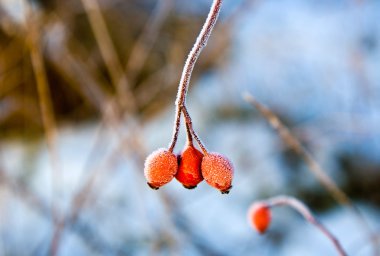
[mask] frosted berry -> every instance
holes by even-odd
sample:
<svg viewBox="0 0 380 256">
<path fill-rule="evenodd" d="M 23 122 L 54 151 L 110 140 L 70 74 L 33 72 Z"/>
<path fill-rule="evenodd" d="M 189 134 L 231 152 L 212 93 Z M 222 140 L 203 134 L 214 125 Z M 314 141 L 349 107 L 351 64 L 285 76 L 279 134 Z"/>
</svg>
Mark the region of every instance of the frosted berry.
<svg viewBox="0 0 380 256">
<path fill-rule="evenodd" d="M 249 209 L 247 217 L 251 227 L 261 234 L 262 234 L 266 231 L 270 224 L 271 220 L 271 211 L 268 205 L 264 203 L 254 203 Z"/>
<path fill-rule="evenodd" d="M 203 179 L 201 171 L 201 165 L 203 154 L 192 145 L 188 145 L 179 157 L 179 166 L 178 171 L 175 177 L 181 183 L 182 183 L 185 188 L 192 189 L 196 187 L 198 183 L 200 183 Z"/>
<path fill-rule="evenodd" d="M 171 152 L 164 148 L 160 148 L 152 153 L 146 158 L 144 168 L 144 174 L 148 185 L 153 189 L 157 189 L 162 186 L 170 182 L 174 177 L 177 171 L 178 167 L 177 157 Z"/>
<path fill-rule="evenodd" d="M 230 192 L 234 172 L 232 164 L 226 157 L 220 154 L 216 153 L 209 153 L 202 158 L 201 168 L 202 174 L 206 182 L 213 187 L 221 191 L 221 193 L 226 194 Z"/>
</svg>

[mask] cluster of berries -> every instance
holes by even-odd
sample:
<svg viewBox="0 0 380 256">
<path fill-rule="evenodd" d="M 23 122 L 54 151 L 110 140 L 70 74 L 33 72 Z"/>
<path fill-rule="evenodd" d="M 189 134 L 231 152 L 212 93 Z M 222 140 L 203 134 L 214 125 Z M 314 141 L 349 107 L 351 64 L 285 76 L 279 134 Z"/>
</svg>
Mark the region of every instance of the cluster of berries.
<svg viewBox="0 0 380 256">
<path fill-rule="evenodd" d="M 151 188 L 156 189 L 168 183 L 175 177 L 186 188 L 191 189 L 196 187 L 203 179 L 210 185 L 225 194 L 230 191 L 233 177 L 233 168 L 231 162 L 224 156 L 217 153 L 209 153 L 205 148 L 193 129 L 191 118 L 187 110 L 185 102 L 191 75 L 197 60 L 202 50 L 206 45 L 209 37 L 218 17 L 220 11 L 222 0 L 214 0 L 206 20 L 195 43 L 186 60 L 179 85 L 176 103 L 176 110 L 175 123 L 172 142 L 168 149 L 161 148 L 155 151 L 148 156 L 145 162 L 144 173 L 148 184 Z M 186 126 L 188 137 L 188 142 L 182 154 L 177 156 L 172 152 L 177 141 L 181 116 L 183 114 L 186 121 Z M 202 149 L 203 153 L 196 149 L 192 144 L 193 137 L 197 140 L 199 147 Z"/>
<path fill-rule="evenodd" d="M 230 192 L 234 172 L 231 162 L 224 156 L 217 153 L 201 152 L 193 146 L 192 142 L 188 142 L 182 154 L 176 156 L 174 153 L 167 149 L 162 148 L 155 151 L 148 156 L 145 162 L 144 173 L 147 183 L 152 189 L 156 189 L 170 182 L 175 177 L 186 189 L 193 189 L 204 179 L 209 185 L 221 191 L 221 193 L 226 194 Z"/>
</svg>

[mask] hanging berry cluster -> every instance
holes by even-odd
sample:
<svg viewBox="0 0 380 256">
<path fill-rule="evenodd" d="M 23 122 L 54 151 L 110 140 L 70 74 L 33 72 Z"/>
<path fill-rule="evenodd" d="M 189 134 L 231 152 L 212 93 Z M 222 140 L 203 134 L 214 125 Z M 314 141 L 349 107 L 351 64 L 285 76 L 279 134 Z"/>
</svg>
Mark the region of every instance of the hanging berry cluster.
<svg viewBox="0 0 380 256">
<path fill-rule="evenodd" d="M 191 189 L 196 187 L 203 179 L 211 186 L 221 191 L 221 193 L 228 193 L 232 186 L 233 173 L 234 173 L 232 164 L 226 157 L 218 153 L 208 151 L 197 135 L 193 128 L 192 120 L 186 106 L 186 96 L 192 72 L 200 53 L 205 46 L 218 17 L 221 8 L 222 0 L 214 0 L 205 23 L 195 43 L 186 60 L 182 74 L 176 101 L 176 110 L 172 141 L 168 149 L 162 148 L 155 151 L 148 156 L 145 162 L 144 174 L 148 184 L 151 188 L 156 189 L 168 183 L 175 177 L 186 188 Z M 182 153 L 177 156 L 173 153 L 178 137 L 182 115 L 184 116 L 187 134 L 187 143 Z M 197 150 L 193 143 L 194 138 L 202 151 Z"/>
</svg>

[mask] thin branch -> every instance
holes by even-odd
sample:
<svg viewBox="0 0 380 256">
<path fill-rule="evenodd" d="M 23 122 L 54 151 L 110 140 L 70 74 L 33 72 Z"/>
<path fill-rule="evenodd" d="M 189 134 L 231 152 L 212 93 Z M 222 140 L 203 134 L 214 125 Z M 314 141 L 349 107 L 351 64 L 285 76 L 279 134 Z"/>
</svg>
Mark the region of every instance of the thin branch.
<svg viewBox="0 0 380 256">
<path fill-rule="evenodd" d="M 58 181 L 62 179 L 59 157 L 56 148 L 57 129 L 53 110 L 53 106 L 45 68 L 41 50 L 39 28 L 39 24 L 37 18 L 32 11 L 31 6 L 27 6 L 28 16 L 29 20 L 31 20 L 31 28 L 29 34 L 29 44 L 31 61 L 36 81 L 38 95 L 41 115 L 45 134 L 51 163 L 52 170 L 51 177 L 53 197 L 52 196 L 51 211 L 54 228 L 55 227 L 59 226 L 60 220 L 58 216 L 56 203 L 58 202 L 57 193 Z M 53 237 L 50 249 L 51 256 L 56 254 L 56 241 Z"/>
<path fill-rule="evenodd" d="M 297 199 L 292 197 L 286 196 L 279 196 L 271 198 L 261 201 L 269 207 L 282 206 L 288 206 L 292 208 L 301 214 L 306 220 L 312 224 L 317 228 L 332 242 L 334 246 L 341 256 L 346 256 L 347 254 L 341 245 L 339 241 L 327 228 L 314 217 L 312 213 L 309 209 L 304 203 Z"/>
<path fill-rule="evenodd" d="M 104 61 L 109 74 L 112 81 L 112 84 L 116 87 L 119 103 L 122 108 L 127 108 L 134 112 L 136 105 L 134 98 L 130 89 L 128 81 L 116 52 L 114 47 L 103 16 L 98 3 L 97 0 L 81 0 L 84 7 L 97 42 L 100 50 L 101 55 Z"/>
<path fill-rule="evenodd" d="M 172 152 L 175 146 L 178 136 L 180 124 L 180 120 L 181 114 L 182 109 L 185 105 L 186 96 L 192 72 L 194 68 L 196 62 L 202 50 L 206 45 L 209 37 L 216 22 L 220 12 L 222 0 L 214 0 L 209 12 L 208 16 L 193 47 L 188 56 L 184 66 L 181 78 L 179 85 L 178 92 L 176 100 L 176 111 L 173 132 L 172 140 L 169 147 L 169 151 Z"/>
<path fill-rule="evenodd" d="M 42 218 L 50 218 L 50 209 L 42 199 L 33 191 L 29 189 L 27 185 L 17 179 L 12 178 L 11 176 L 7 175 L 5 169 L 4 171 L 0 165 L 0 184 L 2 187 L 7 189 L 22 202 Z M 75 225 L 69 225 L 68 228 L 69 231 L 75 234 L 91 249 L 96 249 L 97 251 L 112 250 L 117 250 L 100 237 L 99 237 L 92 231 L 93 226 L 82 220 L 78 221 Z M 43 241 L 44 246 L 47 241 Z"/>
<path fill-rule="evenodd" d="M 256 108 L 259 112 L 278 133 L 284 142 L 298 154 L 300 155 L 316 178 L 323 185 L 327 191 L 329 191 L 334 199 L 342 205 L 348 206 L 370 236 L 374 247 L 374 255 L 378 255 L 377 235 L 371 228 L 360 211 L 351 200 L 338 186 L 326 173 L 326 172 L 303 146 L 295 136 L 291 132 L 272 111 L 258 101 L 249 93 L 245 93 L 243 96 L 246 101 Z"/>
<path fill-rule="evenodd" d="M 133 83 L 135 79 L 136 75 L 138 75 L 143 67 L 156 40 L 160 30 L 173 4 L 173 0 L 161 0 L 157 1 L 157 5 L 153 15 L 149 19 L 145 25 L 140 35 L 136 40 L 132 48 L 131 53 L 126 65 L 125 69 L 128 75 L 130 82 Z"/>
<path fill-rule="evenodd" d="M 279 119 L 273 112 L 266 107 L 260 103 L 250 94 L 246 93 L 244 96 L 245 100 L 257 109 L 266 119 L 274 129 L 278 132 L 280 136 L 286 144 L 292 148 L 295 152 L 301 156 L 310 168 L 312 172 L 321 183 L 333 196 L 337 201 L 344 205 L 350 204 L 350 199 L 336 184 L 325 172 L 311 156 L 301 144 L 290 131 Z"/>
</svg>

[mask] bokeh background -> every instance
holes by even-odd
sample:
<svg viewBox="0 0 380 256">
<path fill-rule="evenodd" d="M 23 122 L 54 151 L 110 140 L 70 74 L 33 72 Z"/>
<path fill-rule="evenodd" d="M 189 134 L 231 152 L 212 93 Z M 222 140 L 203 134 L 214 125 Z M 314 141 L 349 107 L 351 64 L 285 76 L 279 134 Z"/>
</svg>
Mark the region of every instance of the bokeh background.
<svg viewBox="0 0 380 256">
<path fill-rule="evenodd" d="M 194 70 L 187 101 L 195 128 L 208 148 L 227 155 L 235 165 L 234 187 L 229 195 L 223 195 L 203 182 L 195 190 L 186 190 L 176 180 L 155 192 L 146 185 L 143 175 L 143 160 L 152 150 L 169 145 L 174 117 L 174 103 L 183 63 L 207 15 L 212 0 L 66 0 L 0 0 L 0 255 L 301 255 L 337 255 L 331 243 L 290 208 L 274 209 L 272 225 L 266 235 L 260 236 L 247 224 L 246 212 L 250 204 L 256 200 L 282 194 L 296 196 L 310 207 L 323 224 L 335 234 L 350 255 L 374 255 L 374 247 L 379 249 L 380 209 L 380 1 L 374 1 L 225 0 L 220 18 L 211 37 Z M 284 143 L 262 115 L 242 98 L 243 92 L 249 92 L 278 115 L 323 169 L 351 199 L 361 212 L 361 218 L 348 207 L 336 202 L 311 173 L 302 158 Z M 183 126 L 175 151 L 180 153 L 185 143 L 185 134 Z M 370 238 L 369 226 L 375 236 Z"/>
</svg>

